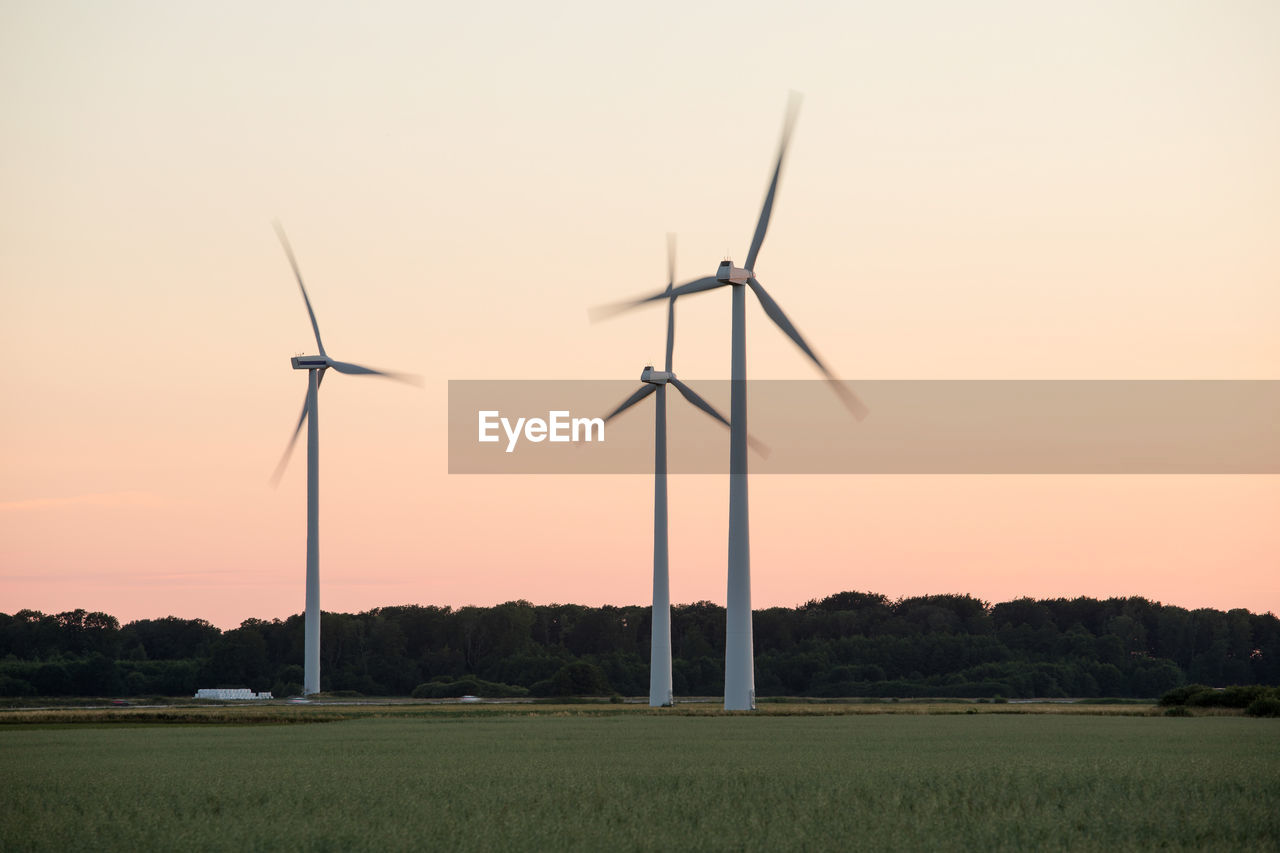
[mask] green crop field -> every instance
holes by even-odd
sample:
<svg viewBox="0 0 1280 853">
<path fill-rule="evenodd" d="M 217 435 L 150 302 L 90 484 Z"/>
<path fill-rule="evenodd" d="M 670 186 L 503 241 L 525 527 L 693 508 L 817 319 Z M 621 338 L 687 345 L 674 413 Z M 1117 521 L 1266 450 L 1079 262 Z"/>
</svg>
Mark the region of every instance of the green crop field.
<svg viewBox="0 0 1280 853">
<path fill-rule="evenodd" d="M 1183 718 L 1068 713 L 655 714 L 599 709 L 526 711 L 454 707 L 450 712 L 409 711 L 390 716 L 366 715 L 314 725 L 236 725 L 128 723 L 37 723 L 35 717 L 0 726 L 0 850 L 128 849 L 751 850 L 1211 849 L 1274 850 L 1280 845 L 1280 723 L 1229 715 Z M 267 719 L 318 719 L 315 709 L 277 707 Z"/>
</svg>

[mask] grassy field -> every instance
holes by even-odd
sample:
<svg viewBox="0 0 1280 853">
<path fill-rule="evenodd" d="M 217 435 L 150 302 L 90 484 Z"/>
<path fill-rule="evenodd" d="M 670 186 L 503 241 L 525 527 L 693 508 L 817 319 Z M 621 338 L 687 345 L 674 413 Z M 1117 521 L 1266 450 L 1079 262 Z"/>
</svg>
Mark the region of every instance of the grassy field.
<svg viewBox="0 0 1280 853">
<path fill-rule="evenodd" d="M 725 715 L 684 705 L 678 714 L 651 714 L 631 707 L 387 706 L 190 709 L 246 722 L 249 714 L 315 721 L 350 715 L 322 725 L 158 725 L 141 709 L 60 712 L 70 723 L 4 712 L 0 727 L 0 849 L 216 849 L 671 850 L 1276 849 L 1280 842 L 1280 723 L 1225 715 L 1171 720 L 1121 705 L 1060 713 L 1010 713 L 1025 706 L 987 706 L 973 715 L 953 705 L 897 709 L 909 713 L 869 713 L 878 706 L 768 706 L 762 715 Z"/>
<path fill-rule="evenodd" d="M 403 718 L 464 716 L 470 719 L 486 716 L 614 716 L 618 715 L 695 716 L 725 716 L 720 699 L 681 703 L 671 708 L 653 709 L 640 700 L 618 704 L 602 699 L 584 699 L 562 704 L 552 700 L 487 700 L 473 705 L 451 700 L 428 701 L 397 699 L 320 700 L 308 705 L 295 705 L 286 701 L 222 702 L 173 698 L 161 700 L 162 704 L 138 704 L 113 708 L 103 700 L 78 700 L 55 704 L 39 700 L 0 707 L 0 729 L 10 725 L 57 723 L 110 723 L 259 724 L 324 722 L 368 718 Z M 1166 712 L 1150 700 L 1095 700 L 989 703 L 953 699 L 931 700 L 770 700 L 764 700 L 751 716 L 832 716 L 875 714 L 1066 714 L 1151 716 Z M 1240 716 L 1238 709 L 1194 709 L 1196 715 L 1222 714 Z"/>
</svg>

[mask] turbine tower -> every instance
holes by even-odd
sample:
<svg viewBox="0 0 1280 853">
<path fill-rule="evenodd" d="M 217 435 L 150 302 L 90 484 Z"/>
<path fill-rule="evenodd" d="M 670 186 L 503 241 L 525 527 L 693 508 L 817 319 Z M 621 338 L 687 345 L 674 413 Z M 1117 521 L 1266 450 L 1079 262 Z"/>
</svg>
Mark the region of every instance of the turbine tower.
<svg viewBox="0 0 1280 853">
<path fill-rule="evenodd" d="M 647 397 L 656 393 L 654 483 L 653 579 L 651 630 L 650 707 L 662 707 L 674 704 L 673 698 L 668 545 L 666 386 L 671 384 L 691 403 L 728 427 L 730 422 L 673 373 L 674 329 L 674 235 L 668 235 L 668 284 L 665 292 L 668 302 L 665 370 L 656 372 L 651 365 L 646 365 L 641 375 L 644 385 L 604 418 L 607 422 Z"/>
<path fill-rule="evenodd" d="M 298 282 L 315 336 L 319 355 L 296 356 L 291 359 L 294 370 L 308 370 L 308 388 L 298 423 L 272 478 L 273 485 L 279 482 L 304 424 L 307 424 L 307 528 L 304 669 L 303 695 L 320 693 L 320 615 L 318 547 L 318 390 L 326 370 L 331 368 L 340 373 L 362 375 L 376 375 L 416 384 L 416 378 L 408 375 L 387 372 L 333 359 L 328 356 L 322 343 L 317 321 L 297 263 L 282 226 L 276 221 L 275 229 Z"/>
<path fill-rule="evenodd" d="M 624 310 L 657 300 L 673 298 L 730 285 L 732 290 L 730 489 L 725 680 L 725 710 L 753 710 L 755 706 L 750 567 L 747 448 L 748 444 L 745 323 L 745 287 L 750 287 L 768 317 L 810 358 L 832 384 L 835 391 L 859 421 L 869 412 L 846 385 L 840 382 L 818 357 L 755 275 L 754 268 L 768 227 L 786 151 L 800 99 L 794 93 L 789 100 L 774 171 L 743 268 L 726 259 L 721 262 L 715 275 L 689 281 L 655 295 L 616 306 L 612 310 Z"/>
</svg>

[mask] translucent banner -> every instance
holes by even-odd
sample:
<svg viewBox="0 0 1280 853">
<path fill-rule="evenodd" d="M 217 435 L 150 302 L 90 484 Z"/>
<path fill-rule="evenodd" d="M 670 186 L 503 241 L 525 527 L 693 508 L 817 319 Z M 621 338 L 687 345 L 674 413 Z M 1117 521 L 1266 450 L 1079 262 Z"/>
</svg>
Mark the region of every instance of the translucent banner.
<svg viewBox="0 0 1280 853">
<path fill-rule="evenodd" d="M 751 443 L 748 464 L 751 474 L 1280 474 L 1280 381 L 853 381 L 845 383 L 870 410 L 859 422 L 828 381 L 762 380 L 745 382 Z M 689 399 L 687 392 L 729 420 L 732 382 L 725 380 L 686 380 L 680 388 L 657 375 L 658 384 L 637 381 L 499 380 L 449 382 L 449 472 L 459 474 L 584 474 L 653 473 L 659 397 L 665 397 L 668 473 L 715 474 L 729 471 L 729 428 Z M 607 423 L 605 417 L 635 395 L 641 398 Z"/>
</svg>

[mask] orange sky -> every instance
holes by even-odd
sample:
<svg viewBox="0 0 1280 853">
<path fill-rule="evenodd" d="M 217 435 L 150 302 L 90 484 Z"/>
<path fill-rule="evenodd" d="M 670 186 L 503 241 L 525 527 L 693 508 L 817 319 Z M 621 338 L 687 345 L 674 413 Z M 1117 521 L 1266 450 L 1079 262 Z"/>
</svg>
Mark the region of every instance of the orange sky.
<svg viewBox="0 0 1280 853">
<path fill-rule="evenodd" d="M 6 4 L 0 12 L 0 399 L 0 610 L 101 608 L 124 620 L 176 614 L 233 626 L 246 617 L 282 617 L 302 610 L 306 471 L 299 455 L 276 491 L 266 483 L 301 406 L 305 382 L 287 357 L 314 349 L 305 312 L 269 223 L 279 216 L 291 234 L 331 355 L 425 375 L 424 389 L 331 374 L 322 392 L 322 606 L 339 611 L 410 602 L 462 605 L 510 600 L 640 603 L 649 599 L 651 483 L 647 477 L 451 477 L 445 472 L 447 379 L 632 378 L 663 353 L 662 311 L 650 309 L 591 326 L 585 308 L 662 286 L 665 231 L 678 232 L 680 276 L 708 275 L 723 255 L 744 256 L 767 180 L 788 88 L 806 95 L 758 274 L 838 374 L 850 378 L 1279 379 L 1280 351 L 1280 58 L 1271 42 L 1280 20 L 1275 4 L 1080 4 L 1054 10 L 1017 3 L 927 3 L 856 9 L 745 4 L 443 8 L 415 4 L 235 6 L 218 11 L 157 3 Z M 787 477 L 751 483 L 754 604 L 788 605 L 849 588 L 903 595 L 962 590 L 986 598 L 1139 594 L 1179 605 L 1280 611 L 1280 477 Z M 727 484 L 722 477 L 672 478 L 672 598 L 724 600 Z M 715 292 L 680 303 L 677 363 L 684 378 L 728 377 L 728 294 Z M 748 309 L 749 374 L 763 378 L 813 378 L 807 361 L 753 306 Z"/>
</svg>

